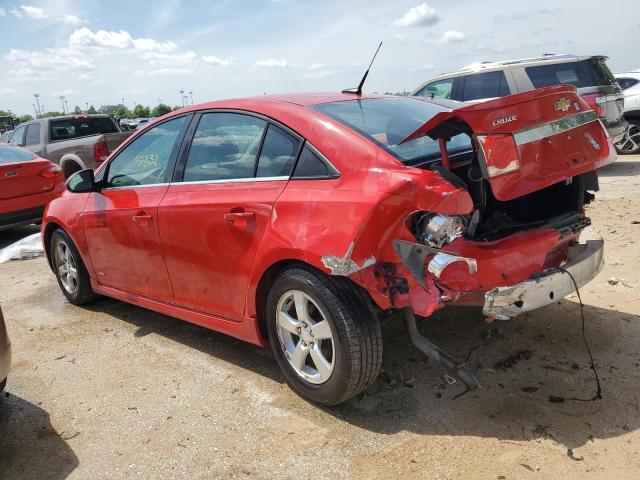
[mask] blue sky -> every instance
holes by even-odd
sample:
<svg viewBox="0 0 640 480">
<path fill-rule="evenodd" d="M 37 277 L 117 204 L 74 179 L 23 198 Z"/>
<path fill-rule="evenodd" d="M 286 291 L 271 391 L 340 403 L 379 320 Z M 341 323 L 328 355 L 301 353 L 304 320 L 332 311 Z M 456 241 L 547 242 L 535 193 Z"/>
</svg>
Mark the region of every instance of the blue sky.
<svg viewBox="0 0 640 480">
<path fill-rule="evenodd" d="M 640 33 L 640 0 L 617 0 L 614 14 L 605 2 L 592 0 L 538 1 L 465 0 L 397 1 L 304 0 L 136 1 L 59 0 L 47 1 L 0 1 L 0 108 L 19 113 L 33 113 L 33 93 L 38 93 L 47 110 L 61 109 L 59 95 L 66 95 L 69 107 L 120 103 L 123 97 L 129 108 L 136 102 L 153 106 L 160 100 L 173 105 L 181 104 L 179 90 L 192 91 L 195 103 L 222 98 L 299 91 L 334 91 L 356 85 L 379 41 L 384 44 L 364 89 L 370 91 L 408 91 L 435 74 L 456 70 L 470 63 L 539 55 L 544 52 L 609 55 L 609 66 L 616 72 L 640 68 L 637 44 Z"/>
</svg>

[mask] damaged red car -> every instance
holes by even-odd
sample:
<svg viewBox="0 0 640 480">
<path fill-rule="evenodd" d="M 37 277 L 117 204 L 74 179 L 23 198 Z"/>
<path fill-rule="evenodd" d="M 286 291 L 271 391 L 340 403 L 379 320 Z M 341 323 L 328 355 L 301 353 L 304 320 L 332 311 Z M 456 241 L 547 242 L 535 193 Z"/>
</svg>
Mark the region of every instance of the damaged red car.
<svg viewBox="0 0 640 480">
<path fill-rule="evenodd" d="M 343 93 L 275 96 L 221 101 L 189 107 L 155 120 L 122 144 L 96 172 L 84 170 L 69 178 L 64 196 L 50 203 L 44 215 L 43 236 L 48 259 L 65 296 L 74 304 L 86 304 L 100 294 L 116 298 L 271 348 L 286 377 L 296 391 L 315 402 L 331 405 L 348 400 L 372 384 L 379 372 L 382 357 L 381 318 L 400 311 L 416 347 L 441 363 L 472 389 L 478 385 L 474 375 L 416 331 L 414 315 L 427 316 L 447 305 L 481 305 L 488 320 L 509 318 L 560 299 L 591 280 L 602 268 L 603 242 L 578 243 L 579 232 L 590 223 L 583 209 L 598 188 L 596 169 L 616 159 L 613 146 L 595 112 L 568 86 L 557 86 L 515 95 L 457 109 L 425 99 Z"/>
</svg>

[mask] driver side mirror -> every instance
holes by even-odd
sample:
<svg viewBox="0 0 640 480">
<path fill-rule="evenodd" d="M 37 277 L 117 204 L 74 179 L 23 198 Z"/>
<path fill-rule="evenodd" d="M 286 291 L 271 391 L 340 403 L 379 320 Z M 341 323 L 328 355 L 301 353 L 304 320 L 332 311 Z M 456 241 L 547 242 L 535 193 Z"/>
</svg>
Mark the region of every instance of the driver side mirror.
<svg viewBox="0 0 640 480">
<path fill-rule="evenodd" d="M 92 192 L 96 190 L 96 186 L 93 169 L 86 169 L 75 173 L 70 176 L 66 183 L 66 187 L 68 191 L 75 193 L 83 193 Z"/>
</svg>

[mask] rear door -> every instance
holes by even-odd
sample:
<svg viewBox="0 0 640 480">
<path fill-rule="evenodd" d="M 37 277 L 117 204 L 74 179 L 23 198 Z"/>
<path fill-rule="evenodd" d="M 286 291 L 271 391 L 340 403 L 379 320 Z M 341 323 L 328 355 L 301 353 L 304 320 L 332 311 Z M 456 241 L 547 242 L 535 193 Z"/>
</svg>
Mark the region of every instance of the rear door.
<svg viewBox="0 0 640 480">
<path fill-rule="evenodd" d="M 159 208 L 159 220 L 167 267 L 173 287 L 176 305 L 238 321 L 243 319 L 249 278 L 257 250 L 264 233 L 270 222 L 273 205 L 286 185 L 302 142 L 295 134 L 263 118 L 240 112 L 213 112 L 201 114 L 190 147 L 182 153 L 183 159 L 176 174 L 176 181 L 171 184 Z"/>
<path fill-rule="evenodd" d="M 45 172 L 53 166 L 49 161 L 39 158 L 30 152 L 19 148 L 8 146 L 0 146 L 0 200 L 42 193 L 53 190 L 55 183 L 55 179 L 51 175 L 47 176 Z"/>
</svg>

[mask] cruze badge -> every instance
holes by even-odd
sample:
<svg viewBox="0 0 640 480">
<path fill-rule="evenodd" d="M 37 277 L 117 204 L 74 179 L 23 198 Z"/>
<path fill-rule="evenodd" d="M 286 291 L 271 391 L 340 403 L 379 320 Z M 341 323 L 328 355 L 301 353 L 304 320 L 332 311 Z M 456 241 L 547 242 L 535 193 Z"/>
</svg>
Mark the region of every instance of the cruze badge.
<svg viewBox="0 0 640 480">
<path fill-rule="evenodd" d="M 555 109 L 556 111 L 560 111 L 567 112 L 571 106 L 571 102 L 567 99 L 565 98 L 561 98 L 560 100 L 555 103 Z"/>
<path fill-rule="evenodd" d="M 587 140 L 595 149 L 600 150 L 600 145 L 593 137 L 590 133 L 587 132 L 583 134 Z"/>
<path fill-rule="evenodd" d="M 506 124 L 514 121 L 518 118 L 516 114 L 512 115 L 511 115 L 497 119 L 492 122 L 492 124 L 494 127 Z"/>
</svg>

